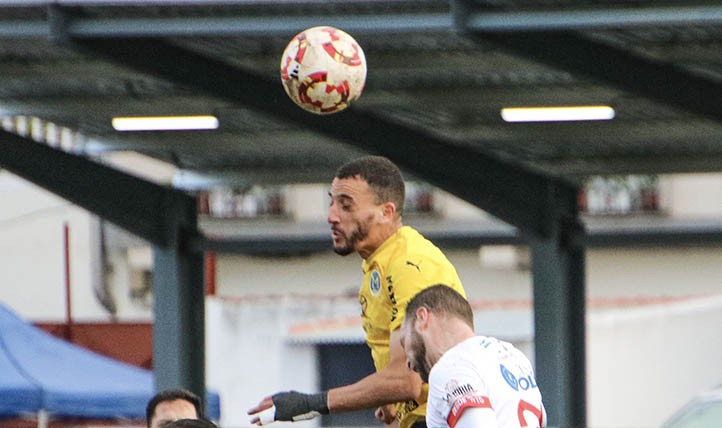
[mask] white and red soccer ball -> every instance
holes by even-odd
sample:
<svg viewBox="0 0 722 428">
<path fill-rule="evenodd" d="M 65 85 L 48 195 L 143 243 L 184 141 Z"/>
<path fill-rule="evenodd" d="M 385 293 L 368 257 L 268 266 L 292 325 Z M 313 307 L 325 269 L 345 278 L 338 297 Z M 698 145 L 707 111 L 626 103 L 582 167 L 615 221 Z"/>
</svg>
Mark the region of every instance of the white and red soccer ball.
<svg viewBox="0 0 722 428">
<path fill-rule="evenodd" d="M 341 30 L 326 25 L 307 29 L 296 35 L 289 43 L 283 53 L 280 66 L 281 77 L 285 91 L 294 102 L 307 111 L 318 114 L 332 114 L 345 109 L 360 96 L 364 88 L 367 70 L 366 62 L 363 50 L 353 37 Z"/>
</svg>

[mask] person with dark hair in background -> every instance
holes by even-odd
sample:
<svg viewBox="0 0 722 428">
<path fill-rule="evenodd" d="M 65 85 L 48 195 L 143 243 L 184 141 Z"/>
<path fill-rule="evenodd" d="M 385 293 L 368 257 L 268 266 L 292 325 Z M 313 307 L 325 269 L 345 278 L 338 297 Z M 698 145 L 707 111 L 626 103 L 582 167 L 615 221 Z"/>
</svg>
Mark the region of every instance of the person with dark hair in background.
<svg viewBox="0 0 722 428">
<path fill-rule="evenodd" d="M 475 335 L 472 308 L 465 298 L 447 286 L 437 285 L 423 290 L 411 299 L 406 308 L 406 315 L 401 328 L 401 343 L 407 357 L 408 368 L 419 374 L 429 384 L 428 405 L 426 417 L 428 427 L 473 428 L 485 427 L 496 428 L 541 427 L 546 426 L 546 414 L 530 361 L 524 354 L 509 343 L 490 337 Z"/>
<path fill-rule="evenodd" d="M 168 421 L 160 425 L 160 428 L 218 428 L 218 426 L 212 422 L 205 419 L 180 419 L 172 421 Z"/>
<path fill-rule="evenodd" d="M 347 412 L 365 409 L 376 409 L 375 416 L 384 423 L 402 428 L 425 427 L 425 418 L 427 387 L 416 374 L 407 369 L 399 332 L 406 304 L 418 291 L 437 283 L 445 283 L 464 295 L 464 290 L 454 267 L 441 250 L 411 227 L 402 225 L 402 217 L 405 195 L 405 184 L 400 169 L 387 158 L 379 156 L 363 156 L 341 166 L 331 184 L 328 222 L 331 226 L 333 249 L 339 255 L 358 254 L 362 257 L 363 282 L 359 292 L 362 322 L 376 371 L 355 383 L 314 394 L 306 394 L 294 391 L 281 392 L 265 398 L 247 413 L 254 415 L 250 422 L 260 425 L 276 421 L 292 421 L 312 418 L 321 414 Z"/>
<path fill-rule="evenodd" d="M 170 422 L 181 419 L 203 419 L 203 413 L 201 401 L 197 395 L 187 390 L 179 388 L 161 390 L 149 400 L 146 409 L 146 416 L 147 428 L 159 428 Z"/>
</svg>

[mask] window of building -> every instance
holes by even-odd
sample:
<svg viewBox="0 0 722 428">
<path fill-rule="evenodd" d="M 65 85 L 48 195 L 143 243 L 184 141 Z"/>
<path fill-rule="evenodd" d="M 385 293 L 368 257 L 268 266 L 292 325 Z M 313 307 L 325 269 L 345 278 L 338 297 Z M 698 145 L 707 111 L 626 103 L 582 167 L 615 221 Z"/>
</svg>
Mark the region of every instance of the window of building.
<svg viewBox="0 0 722 428">
<path fill-rule="evenodd" d="M 287 214 L 286 202 L 282 186 L 273 186 L 256 185 L 243 189 L 227 187 L 220 187 L 207 191 L 203 191 L 198 194 L 198 210 L 199 214 L 217 218 L 254 218 L 283 216 Z"/>
<path fill-rule="evenodd" d="M 655 213 L 659 211 L 659 182 L 656 175 L 628 175 L 626 176 L 598 176 L 592 177 L 585 181 L 579 195 L 579 205 L 581 212 L 592 215 L 624 215 L 646 213 Z"/>
</svg>

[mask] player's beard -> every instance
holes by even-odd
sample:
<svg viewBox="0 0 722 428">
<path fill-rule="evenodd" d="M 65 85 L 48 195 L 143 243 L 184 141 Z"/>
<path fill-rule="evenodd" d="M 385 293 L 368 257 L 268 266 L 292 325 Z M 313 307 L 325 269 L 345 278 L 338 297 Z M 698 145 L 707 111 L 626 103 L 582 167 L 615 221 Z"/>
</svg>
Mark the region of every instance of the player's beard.
<svg viewBox="0 0 722 428">
<path fill-rule="evenodd" d="M 334 252 L 340 255 L 345 256 L 354 252 L 357 250 L 357 244 L 369 236 L 370 228 L 370 221 L 362 222 L 360 221 L 356 223 L 356 227 L 348 235 L 342 232 L 344 239 L 342 246 L 334 246 L 333 248 Z M 337 232 L 341 232 L 339 229 Z"/>
<path fill-rule="evenodd" d="M 411 335 L 413 338 L 407 346 L 409 346 L 413 356 L 413 361 L 412 361 L 414 370 L 419 374 L 422 380 L 428 384 L 431 367 L 427 361 L 426 354 L 426 348 L 422 338 L 417 332 L 413 331 L 412 330 Z"/>
</svg>

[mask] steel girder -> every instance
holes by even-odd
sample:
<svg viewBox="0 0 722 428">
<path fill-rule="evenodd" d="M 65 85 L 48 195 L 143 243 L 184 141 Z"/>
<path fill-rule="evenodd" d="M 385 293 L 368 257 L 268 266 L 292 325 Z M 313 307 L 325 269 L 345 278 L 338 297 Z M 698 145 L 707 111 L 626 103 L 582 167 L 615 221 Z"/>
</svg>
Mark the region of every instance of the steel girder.
<svg viewBox="0 0 722 428">
<path fill-rule="evenodd" d="M 21 19 L 0 21 L 0 37 L 49 37 L 61 31 L 71 38 L 163 37 L 186 36 L 227 36 L 287 34 L 295 29 L 307 28 L 320 24 L 336 26 L 351 32 L 374 31 L 416 31 L 448 29 L 453 26 L 452 16 L 444 12 L 386 12 L 376 15 L 289 15 L 278 12 L 265 15 L 246 16 L 241 14 L 222 16 L 159 16 L 154 13 L 146 17 L 95 17 L 67 15 L 59 20 L 58 11 L 70 11 L 78 7 L 101 8 L 127 5 L 138 8 L 137 0 L 113 0 L 104 4 L 95 0 L 86 2 L 38 1 L 26 0 L 22 3 L 0 0 L 0 7 L 47 9 L 47 19 Z M 573 30 L 695 24 L 722 24 L 722 6 L 701 3 L 696 5 L 669 6 L 625 7 L 610 6 L 591 9 L 587 8 L 567 7 L 560 10 L 476 10 L 466 18 L 469 26 L 479 31 L 505 32 L 549 30 Z M 167 2 L 146 2 L 142 5 L 149 8 L 168 6 Z M 232 4 L 228 2 L 228 6 L 239 6 L 243 3 Z"/>
<path fill-rule="evenodd" d="M 170 245 L 177 227 L 189 232 L 188 240 L 195 229 L 195 200 L 183 192 L 151 183 L 77 155 L 71 154 L 14 134 L 0 130 L 0 166 L 62 197 L 67 200 L 112 222 L 155 245 L 163 247 Z M 187 218 L 177 218 L 176 209 L 186 214 Z"/>
</svg>

